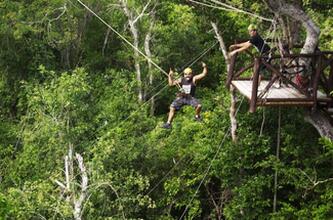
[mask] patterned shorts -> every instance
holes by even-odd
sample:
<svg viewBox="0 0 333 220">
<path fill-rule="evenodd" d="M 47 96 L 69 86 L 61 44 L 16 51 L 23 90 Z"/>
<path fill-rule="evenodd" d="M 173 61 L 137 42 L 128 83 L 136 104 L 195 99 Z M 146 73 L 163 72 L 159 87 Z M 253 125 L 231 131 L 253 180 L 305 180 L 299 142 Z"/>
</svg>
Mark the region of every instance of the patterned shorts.
<svg viewBox="0 0 333 220">
<path fill-rule="evenodd" d="M 175 108 L 177 111 L 181 109 L 182 106 L 186 105 L 190 105 L 195 108 L 201 103 L 195 98 L 191 96 L 187 96 L 189 97 L 178 97 L 172 102 L 171 107 Z"/>
</svg>

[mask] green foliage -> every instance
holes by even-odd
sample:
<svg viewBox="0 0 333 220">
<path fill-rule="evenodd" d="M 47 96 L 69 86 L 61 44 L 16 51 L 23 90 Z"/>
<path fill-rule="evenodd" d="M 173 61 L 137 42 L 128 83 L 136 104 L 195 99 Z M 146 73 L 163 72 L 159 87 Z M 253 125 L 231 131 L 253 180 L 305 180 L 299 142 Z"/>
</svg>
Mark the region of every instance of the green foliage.
<svg viewBox="0 0 333 220">
<path fill-rule="evenodd" d="M 78 198 L 78 192 L 70 192 L 59 186 L 59 182 L 64 183 L 64 159 L 70 145 L 83 156 L 89 181 L 81 213 L 83 219 L 179 219 L 183 214 L 186 219 L 305 219 L 333 219 L 332 161 L 333 149 L 332 140 L 320 138 L 315 129 L 303 121 L 303 109 L 282 108 L 280 156 L 276 156 L 278 110 L 273 108 L 259 108 L 255 114 L 248 113 L 248 103 L 242 101 L 237 115 L 238 127 L 238 143 L 232 143 L 229 133 L 230 122 L 229 117 L 230 95 L 224 84 L 226 77 L 223 57 L 217 46 L 192 66 L 196 74 L 202 71 L 199 61 L 204 60 L 208 65 L 209 75 L 198 84 L 197 95 L 203 106 L 203 121 L 199 123 L 193 120 L 194 109 L 188 106 L 177 112 L 171 130 L 165 130 L 159 127 L 165 121 L 170 103 L 175 97 L 176 89 L 166 89 L 165 76 L 156 69 L 152 70 L 154 79 L 152 84 L 148 83 L 149 74 L 146 59 L 140 58 L 143 81 L 138 82 L 135 75 L 133 50 L 112 32 L 75 1 L 53 0 L 15 1 L 5 0 L 0 2 L 0 171 L 0 219 L 73 219 L 73 201 L 66 201 L 68 194 L 72 193 Z M 247 25 L 252 22 L 257 23 L 263 36 L 268 36 L 268 24 L 244 14 L 209 9 L 183 1 L 167 0 L 156 5 L 155 22 L 152 33 L 151 49 L 154 61 L 165 69 L 177 67 L 179 72 L 216 41 L 209 21 L 217 21 L 227 47 L 237 39 L 247 38 Z M 127 20 L 117 1 L 104 1 L 90 0 L 84 2 L 123 35 L 131 41 Z M 330 16 L 331 9 L 322 11 L 314 6 L 314 1 L 308 0 L 302 3 L 307 12 L 322 27 L 320 49 L 332 49 L 332 20 Z M 268 8 L 259 1 L 245 1 L 233 0 L 228 3 L 246 10 L 262 14 L 269 14 Z M 140 49 L 143 50 L 143 42 L 153 15 L 149 14 L 137 23 L 140 36 Z M 140 12 L 147 1 L 127 1 L 131 10 Z M 274 178 L 275 171 L 278 175 L 277 196 L 277 211 L 273 214 Z M 146 89 L 146 100 L 141 102 L 136 101 L 139 82 Z M 155 100 L 155 115 L 150 115 L 150 97 L 158 93 Z M 241 56 L 242 65 L 247 65 L 248 56 Z M 81 183 L 80 174 L 71 179 L 77 183 Z M 73 190 L 80 190 L 79 184 L 74 184 Z M 259 137 L 264 114 L 266 119 Z M 151 4 L 145 13 L 152 9 Z"/>
</svg>

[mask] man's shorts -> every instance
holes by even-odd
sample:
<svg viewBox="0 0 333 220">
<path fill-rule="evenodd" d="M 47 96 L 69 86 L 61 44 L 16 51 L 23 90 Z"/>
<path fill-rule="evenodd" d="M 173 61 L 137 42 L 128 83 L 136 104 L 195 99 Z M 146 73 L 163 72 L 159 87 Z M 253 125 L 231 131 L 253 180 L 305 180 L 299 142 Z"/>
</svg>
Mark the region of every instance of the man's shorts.
<svg viewBox="0 0 333 220">
<path fill-rule="evenodd" d="M 181 109 L 182 106 L 187 105 L 193 106 L 195 108 L 201 103 L 195 98 L 191 96 L 187 96 L 185 97 L 178 97 L 172 102 L 171 107 L 175 108 L 177 111 Z"/>
<path fill-rule="evenodd" d="M 268 78 L 271 77 L 272 74 L 271 73 L 262 62 L 259 67 L 259 74 L 263 76 L 264 78 Z M 266 62 L 266 63 L 271 64 L 272 58 L 271 60 L 271 55 L 268 55 L 268 57 L 262 59 Z"/>
</svg>

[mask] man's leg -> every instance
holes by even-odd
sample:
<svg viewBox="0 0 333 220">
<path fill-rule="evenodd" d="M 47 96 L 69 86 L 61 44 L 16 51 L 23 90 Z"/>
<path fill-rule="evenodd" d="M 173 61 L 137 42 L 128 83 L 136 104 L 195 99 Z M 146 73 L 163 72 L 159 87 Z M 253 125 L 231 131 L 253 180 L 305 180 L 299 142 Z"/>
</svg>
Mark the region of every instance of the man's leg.
<svg viewBox="0 0 333 220">
<path fill-rule="evenodd" d="M 179 110 L 183 104 L 183 102 L 182 98 L 176 98 L 178 99 L 174 100 L 170 106 L 169 114 L 168 115 L 168 119 L 166 123 L 164 123 L 162 127 L 166 129 L 171 129 L 171 124 L 173 119 L 175 115 L 176 110 Z"/>
<path fill-rule="evenodd" d="M 201 118 L 200 114 L 202 106 L 200 105 L 202 104 L 198 104 L 196 108 L 195 109 L 195 115 L 196 113 L 195 117 L 197 118 Z"/>
<path fill-rule="evenodd" d="M 176 110 L 174 107 L 170 106 L 170 109 L 168 117 L 167 123 L 171 124 L 175 114 Z"/>
<path fill-rule="evenodd" d="M 194 107 L 195 109 L 195 120 L 197 121 L 201 121 L 201 117 L 200 115 L 202 107 L 202 106 L 198 100 L 196 98 L 192 97 L 191 98 L 188 104 Z"/>
</svg>

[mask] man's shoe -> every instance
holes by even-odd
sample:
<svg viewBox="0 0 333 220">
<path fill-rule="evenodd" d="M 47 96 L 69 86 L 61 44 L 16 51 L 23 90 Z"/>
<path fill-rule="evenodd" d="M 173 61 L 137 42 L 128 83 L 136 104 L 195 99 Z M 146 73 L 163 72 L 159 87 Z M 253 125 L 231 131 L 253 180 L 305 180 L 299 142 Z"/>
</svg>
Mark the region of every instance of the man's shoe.
<svg viewBox="0 0 333 220">
<path fill-rule="evenodd" d="M 278 84 L 273 84 L 273 88 L 280 89 L 281 88 L 281 84 L 280 83 Z"/>
<path fill-rule="evenodd" d="M 167 122 L 163 124 L 162 127 L 162 128 L 167 129 L 171 129 L 172 127 L 170 123 Z"/>
<path fill-rule="evenodd" d="M 194 119 L 195 121 L 199 122 L 203 121 L 202 120 L 201 116 L 195 116 Z"/>
</svg>

